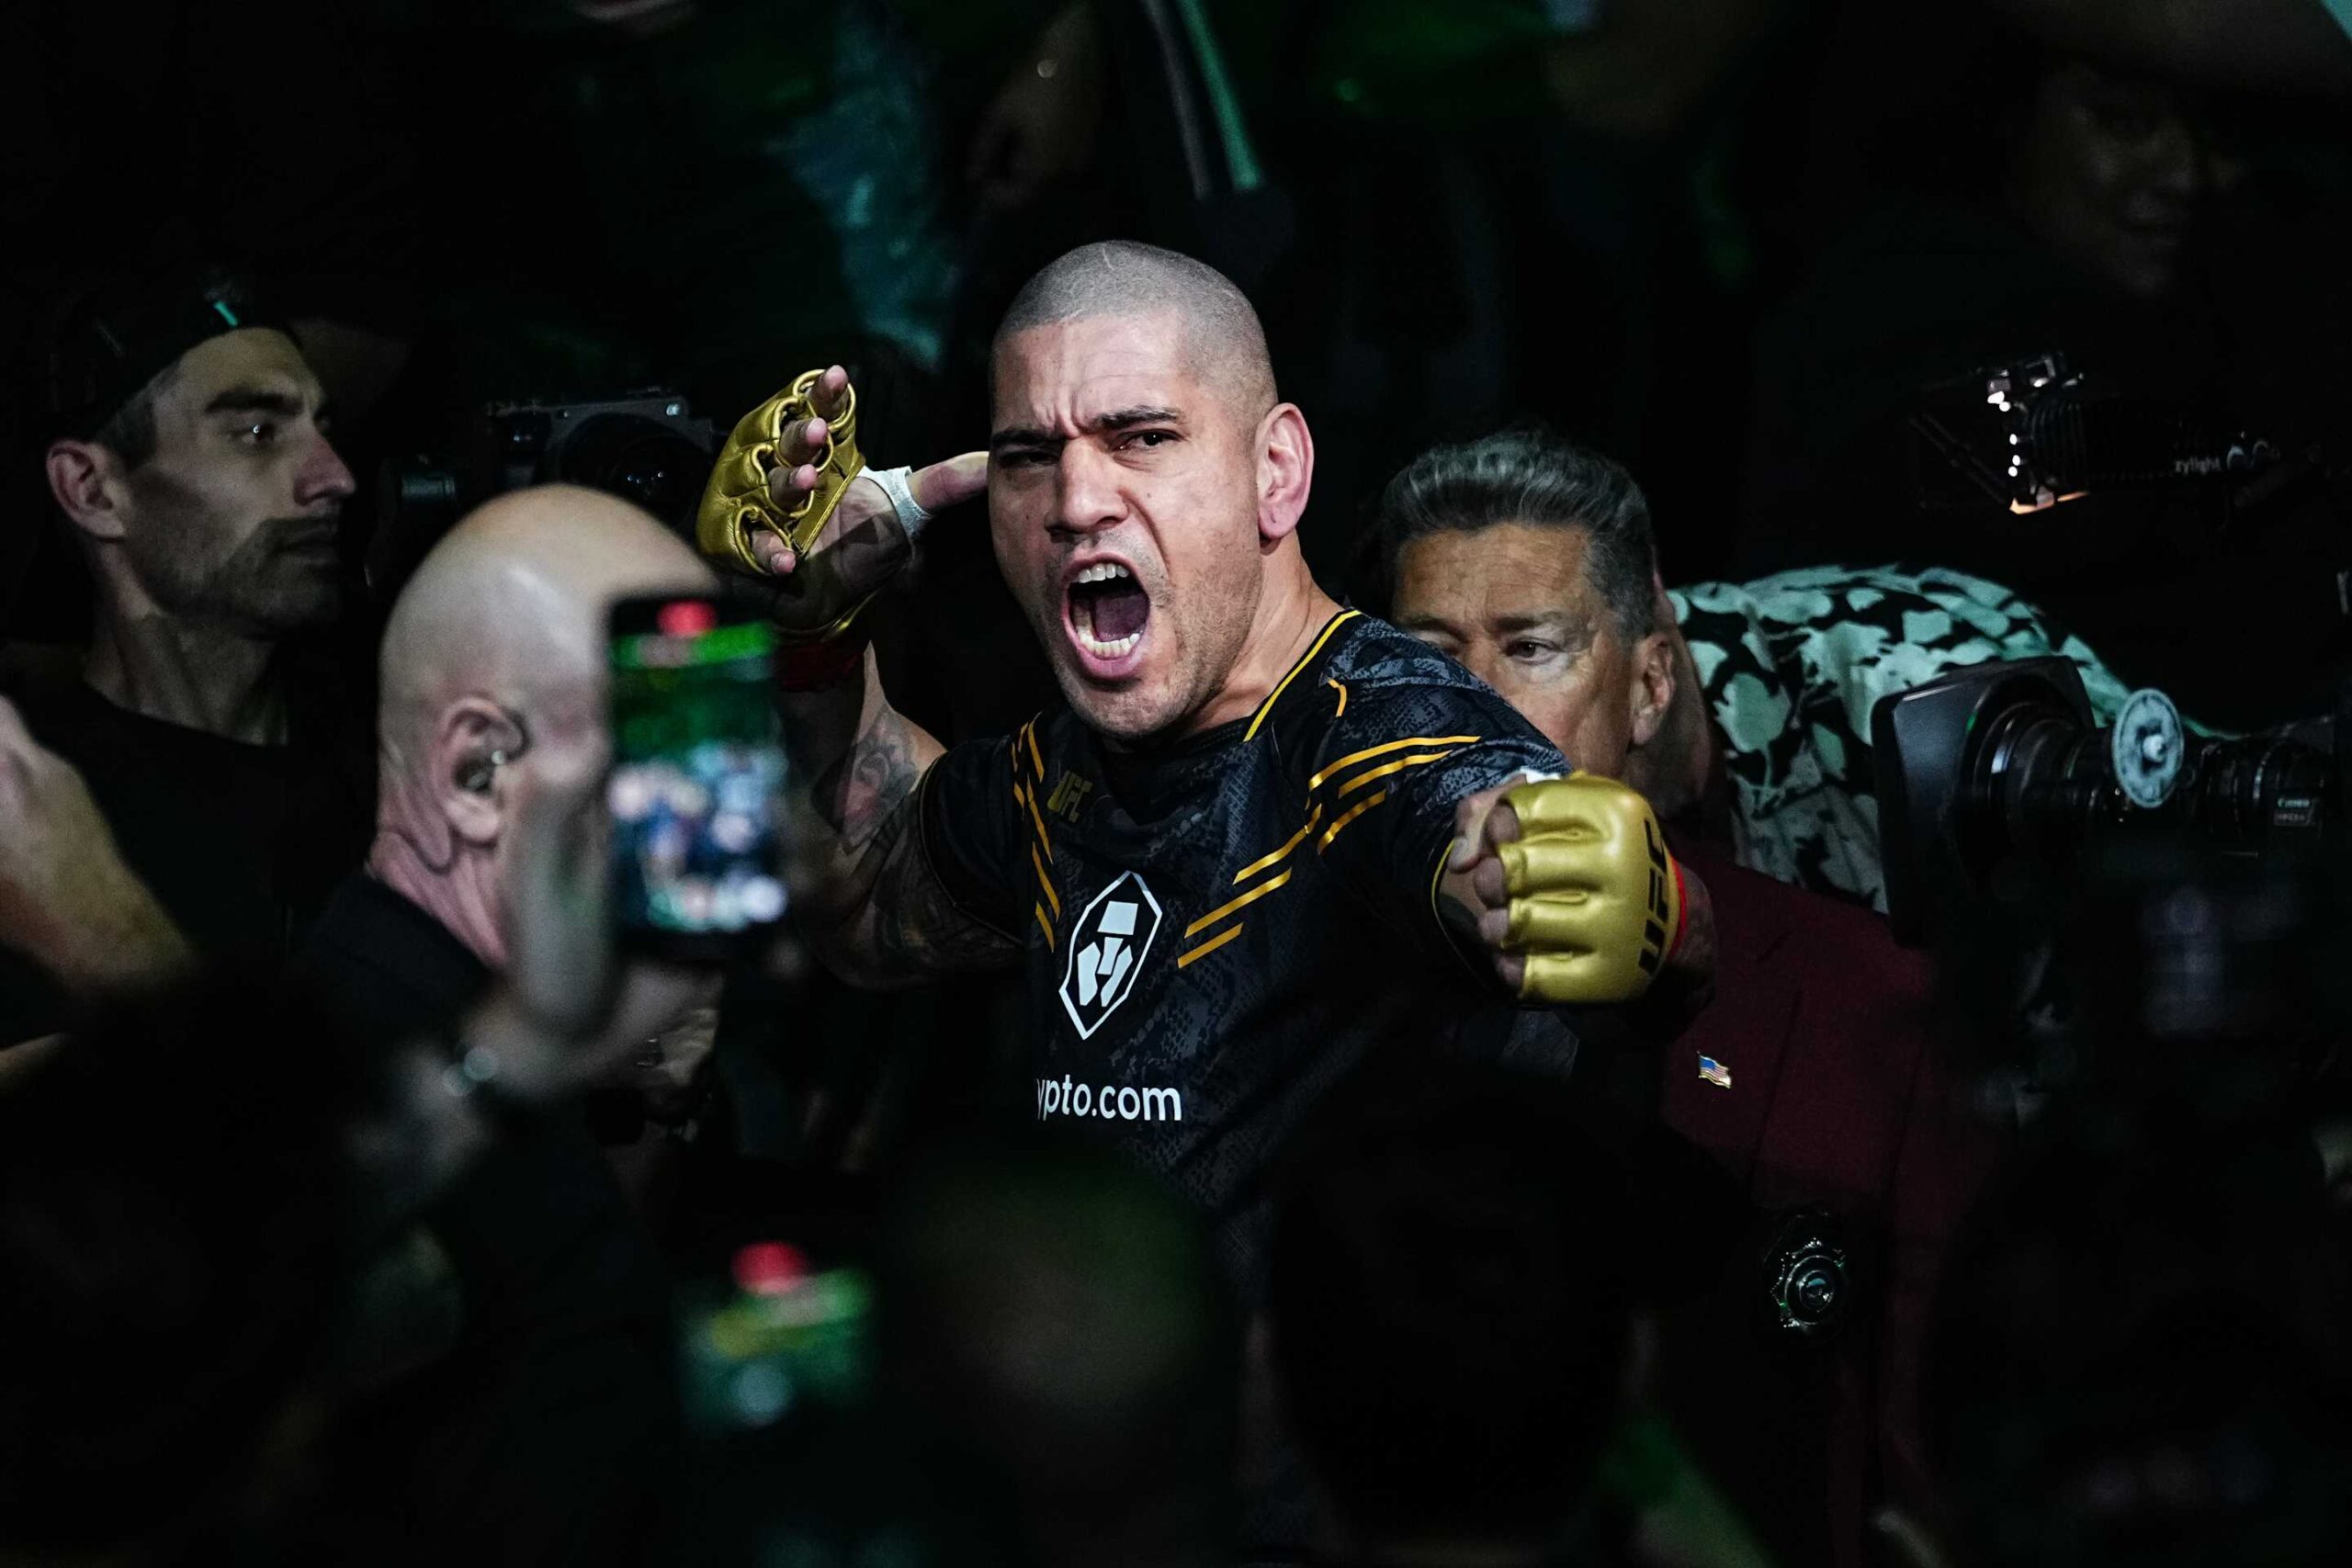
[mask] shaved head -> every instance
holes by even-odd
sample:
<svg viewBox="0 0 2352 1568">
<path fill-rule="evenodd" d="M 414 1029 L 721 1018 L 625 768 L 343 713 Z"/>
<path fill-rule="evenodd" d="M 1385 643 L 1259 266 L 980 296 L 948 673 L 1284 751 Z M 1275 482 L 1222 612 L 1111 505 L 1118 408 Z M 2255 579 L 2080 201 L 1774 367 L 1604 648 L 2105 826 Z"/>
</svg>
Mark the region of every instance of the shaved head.
<svg viewBox="0 0 2352 1568">
<path fill-rule="evenodd" d="M 1257 312 L 1237 286 L 1213 267 L 1173 251 L 1129 241 L 1106 241 L 1080 247 L 1053 261 L 1027 282 L 1006 312 L 994 341 L 999 354 L 1012 337 L 1040 327 L 1102 317 L 1178 316 L 1184 322 L 1188 361 L 1196 378 L 1234 396 L 1242 418 L 1254 422 L 1275 404 L 1277 392 L 1264 334 Z"/>
<path fill-rule="evenodd" d="M 382 643 L 378 826 L 368 867 L 378 878 L 434 917 L 494 970 L 503 966 L 503 891 L 511 792 L 546 768 L 602 764 L 605 750 L 605 617 L 611 603 L 628 595 L 710 592 L 716 580 L 689 547 L 636 505 L 582 487 L 545 486 L 503 495 L 470 513 L 430 552 L 396 603 Z"/>
<path fill-rule="evenodd" d="M 991 367 L 989 525 L 998 564 L 1051 659 L 1065 696 L 1090 727 L 1122 742 L 1206 727 L 1256 705 L 1262 666 L 1296 657 L 1288 644 L 1321 604 L 1295 535 L 1311 484 L 1313 448 L 1302 412 L 1277 398 L 1262 330 L 1248 301 L 1227 278 L 1195 260 L 1147 245 L 1108 242 L 1071 251 L 1034 276 L 1008 311 L 995 342 Z"/>
<path fill-rule="evenodd" d="M 505 966 L 504 897 L 511 812 L 535 779 L 581 767 L 601 770 L 607 756 L 605 618 L 612 602 L 628 595 L 711 592 L 716 579 L 689 547 L 639 507 L 604 493 L 571 486 L 544 486 L 502 495 L 469 514 L 427 556 L 395 604 L 381 647 L 378 822 L 368 867 L 377 879 L 425 911 L 494 971 Z"/>
<path fill-rule="evenodd" d="M 614 599 L 630 594 L 708 590 L 714 578 L 690 547 L 640 508 L 601 492 L 568 485 L 522 490 L 492 500 L 469 515 L 429 554 L 394 606 L 382 645 L 382 741 L 391 749 L 452 695 L 478 691 L 526 716 L 565 720 L 602 701 L 605 613 Z"/>
</svg>

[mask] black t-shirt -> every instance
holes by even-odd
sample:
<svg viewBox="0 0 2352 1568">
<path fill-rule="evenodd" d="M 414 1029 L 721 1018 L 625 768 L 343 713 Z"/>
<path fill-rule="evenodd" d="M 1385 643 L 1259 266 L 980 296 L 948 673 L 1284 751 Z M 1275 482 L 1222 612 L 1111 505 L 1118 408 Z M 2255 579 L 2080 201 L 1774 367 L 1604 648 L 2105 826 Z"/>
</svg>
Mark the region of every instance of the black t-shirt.
<svg viewBox="0 0 2352 1568">
<path fill-rule="evenodd" d="M 357 864 L 366 851 L 370 803 L 334 737 L 299 736 L 294 744 L 275 747 L 244 743 L 129 712 L 80 683 L 23 706 L 30 733 L 80 770 L 130 864 L 202 953 L 285 962 L 338 881 Z"/>
<path fill-rule="evenodd" d="M 448 1356 L 379 1393 L 346 1416 L 334 1446 L 334 1508 L 367 1524 L 374 1544 L 366 1561 L 408 1562 L 450 1553 L 499 1562 L 623 1562 L 636 1561 L 673 1474 L 678 1449 L 667 1277 L 653 1246 L 579 1114 L 561 1111 L 513 1118 L 493 1147 L 427 1213 L 426 1221 L 454 1263 L 465 1305 L 461 1338 Z M 333 896 L 295 965 L 297 981 L 341 1024 L 350 1045 L 379 1059 L 402 1043 L 450 1029 L 490 983 L 486 966 L 427 912 L 365 874 L 353 874 Z"/>
<path fill-rule="evenodd" d="M 364 856 L 373 805 L 359 763 L 344 750 L 344 737 L 301 734 L 295 745 L 269 746 L 240 742 L 121 709 L 77 681 L 60 690 L 25 696 L 19 704 L 31 735 L 78 769 L 115 837 L 123 858 L 206 959 L 282 967 L 334 886 Z M 53 987 L 25 960 L 0 953 L 0 1044 L 60 1026 L 65 1010 Z"/>
<path fill-rule="evenodd" d="M 971 917 L 1024 943 L 1039 1119 L 1073 1123 L 1128 1148 L 1208 1211 L 1236 1276 L 1253 1296 L 1261 1276 L 1266 1174 L 1278 1147 L 1323 1091 L 1376 1046 L 1453 1048 L 1569 1066 L 1577 1039 L 1557 1013 L 1516 1009 L 1478 953 L 1463 952 L 1440 920 L 1435 895 L 1459 800 L 1523 771 L 1564 772 L 1561 755 L 1501 699 L 1453 661 L 1378 621 L 1343 611 L 1255 714 L 1166 750 L 1113 752 L 1068 709 L 1034 720 L 1010 739 L 952 748 L 922 783 L 923 844 L 944 886 Z"/>
</svg>

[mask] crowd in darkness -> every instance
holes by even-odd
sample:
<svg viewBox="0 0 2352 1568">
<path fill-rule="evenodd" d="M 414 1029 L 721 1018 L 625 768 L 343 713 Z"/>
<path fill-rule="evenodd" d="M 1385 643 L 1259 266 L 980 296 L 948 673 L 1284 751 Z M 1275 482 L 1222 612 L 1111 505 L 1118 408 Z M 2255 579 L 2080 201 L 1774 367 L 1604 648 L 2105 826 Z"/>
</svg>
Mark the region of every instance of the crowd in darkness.
<svg viewBox="0 0 2352 1568">
<path fill-rule="evenodd" d="M 1992 864 L 1967 902 L 1906 911 L 1873 705 L 1989 660 L 2055 660 L 2087 727 L 2156 687 L 2199 736 L 2300 737 L 2352 721 L 2351 9 L 2340 0 L 28 0 L 0 82 L 12 245 L 0 297 L 0 1564 L 366 1562 L 1422 1568 L 1950 1568 L 2352 1561 L 2352 996 L 2342 784 L 2290 853 L 2217 855 L 2190 829 Z M 775 700 L 794 806 L 790 919 L 724 964 L 657 964 L 616 943 L 605 846 L 608 611 L 638 595 L 722 595 L 786 626 Z M 829 429 L 871 460 L 813 546 L 697 537 L 695 502 L 739 415 L 823 370 L 761 449 L 774 506 L 821 487 Z M 662 445 L 518 467 L 514 432 L 627 400 Z M 2023 480 L 2006 397 L 2075 411 Z"/>
</svg>

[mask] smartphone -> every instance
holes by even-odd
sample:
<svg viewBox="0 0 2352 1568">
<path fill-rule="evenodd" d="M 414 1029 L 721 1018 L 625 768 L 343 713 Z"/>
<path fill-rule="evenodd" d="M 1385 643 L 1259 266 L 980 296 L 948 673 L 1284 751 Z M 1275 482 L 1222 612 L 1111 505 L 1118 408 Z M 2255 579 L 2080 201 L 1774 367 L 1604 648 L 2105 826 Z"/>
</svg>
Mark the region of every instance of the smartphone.
<svg viewBox="0 0 2352 1568">
<path fill-rule="evenodd" d="M 775 633 L 764 618 L 703 594 L 624 598 L 609 616 L 610 717 L 613 765 L 608 784 L 613 901 L 621 942 L 633 950 L 686 962 L 720 962 L 757 944 L 784 915 L 787 898 L 783 874 L 785 763 L 772 684 Z"/>
</svg>

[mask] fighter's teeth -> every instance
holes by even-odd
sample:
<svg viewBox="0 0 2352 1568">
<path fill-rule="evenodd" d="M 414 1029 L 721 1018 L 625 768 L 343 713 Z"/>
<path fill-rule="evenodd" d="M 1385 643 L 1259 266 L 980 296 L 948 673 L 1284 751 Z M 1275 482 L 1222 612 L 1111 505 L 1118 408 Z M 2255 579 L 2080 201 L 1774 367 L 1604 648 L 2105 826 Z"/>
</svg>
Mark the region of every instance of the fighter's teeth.
<svg viewBox="0 0 2352 1568">
<path fill-rule="evenodd" d="M 1114 658 L 1122 655 L 1135 648 L 1139 642 L 1142 634 L 1140 630 L 1117 639 L 1106 641 L 1094 637 L 1090 628 L 1077 628 L 1079 640 L 1091 651 L 1101 657 Z"/>
<path fill-rule="evenodd" d="M 1083 584 L 1127 578 L 1131 576 L 1127 570 L 1117 563 L 1100 562 L 1084 569 L 1073 579 L 1074 584 Z"/>
</svg>

